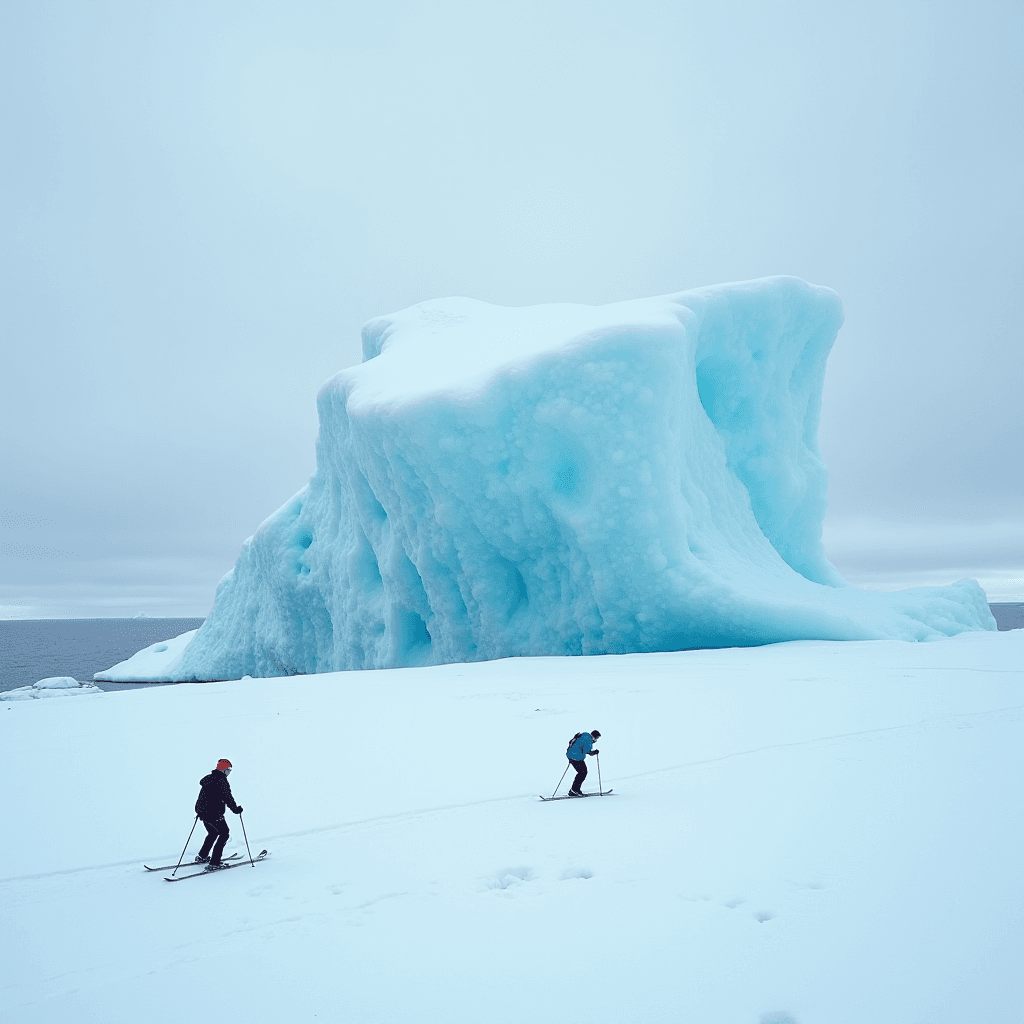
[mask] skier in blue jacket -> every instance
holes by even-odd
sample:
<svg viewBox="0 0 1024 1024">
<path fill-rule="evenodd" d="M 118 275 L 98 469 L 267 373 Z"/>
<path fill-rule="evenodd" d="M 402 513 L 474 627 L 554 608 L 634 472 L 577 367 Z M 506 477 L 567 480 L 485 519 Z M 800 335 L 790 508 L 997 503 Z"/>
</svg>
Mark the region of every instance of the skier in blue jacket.
<svg viewBox="0 0 1024 1024">
<path fill-rule="evenodd" d="M 577 772 L 576 776 L 569 791 L 569 797 L 580 797 L 584 795 L 581 791 L 581 786 L 588 773 L 584 757 L 597 755 L 599 751 L 593 748 L 593 742 L 601 736 L 600 732 L 595 729 L 590 732 L 579 733 L 570 744 L 566 752 L 567 758 Z"/>
</svg>

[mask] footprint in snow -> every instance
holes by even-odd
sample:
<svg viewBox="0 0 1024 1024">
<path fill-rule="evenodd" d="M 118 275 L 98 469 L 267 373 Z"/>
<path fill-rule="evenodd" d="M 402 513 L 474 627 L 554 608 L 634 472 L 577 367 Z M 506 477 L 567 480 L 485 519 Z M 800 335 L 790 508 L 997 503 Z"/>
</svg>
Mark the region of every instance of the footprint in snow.
<svg viewBox="0 0 1024 1024">
<path fill-rule="evenodd" d="M 735 897 L 722 904 L 727 908 L 731 910 L 744 903 L 745 899 L 741 897 Z"/>
<path fill-rule="evenodd" d="M 560 880 L 583 879 L 589 879 L 593 877 L 593 873 L 590 869 L 584 868 L 567 868 L 559 876 Z"/>
<path fill-rule="evenodd" d="M 795 882 L 793 883 L 796 887 L 810 890 L 822 890 L 826 888 L 823 882 L 815 880 L 816 881 L 804 882 Z"/>
<path fill-rule="evenodd" d="M 776 913 L 770 910 L 762 910 L 754 912 L 753 917 L 760 923 L 764 923 L 773 919 L 777 916 Z"/>
<path fill-rule="evenodd" d="M 797 1024 L 794 1018 L 787 1013 L 778 1011 L 774 1011 L 762 1015 L 758 1024 Z"/>
<path fill-rule="evenodd" d="M 530 867 L 518 867 L 516 868 L 509 868 L 499 872 L 486 882 L 486 888 L 492 890 L 505 890 L 515 887 L 533 879 L 534 875 Z"/>
</svg>

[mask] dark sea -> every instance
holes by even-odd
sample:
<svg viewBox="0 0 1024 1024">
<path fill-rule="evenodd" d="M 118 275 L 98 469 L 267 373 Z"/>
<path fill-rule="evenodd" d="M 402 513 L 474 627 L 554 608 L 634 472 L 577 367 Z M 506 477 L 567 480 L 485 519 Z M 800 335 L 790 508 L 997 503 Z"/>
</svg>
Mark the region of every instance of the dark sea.
<svg viewBox="0 0 1024 1024">
<path fill-rule="evenodd" d="M 199 618 L 111 618 L 107 619 L 48 619 L 0 620 L 0 692 L 31 684 L 41 679 L 54 676 L 70 676 L 82 681 L 92 681 L 93 673 L 104 670 L 153 644 L 198 628 L 205 619 Z M 990 605 L 1000 630 L 1024 628 L 1024 603 L 1003 603 Z M 170 684 L 127 684 L 102 682 L 95 684 L 106 690 L 124 689 L 142 685 L 174 685 Z"/>
<path fill-rule="evenodd" d="M 0 620 L 0 692 L 32 684 L 43 678 L 58 676 L 70 676 L 80 681 L 92 681 L 93 673 L 104 670 L 153 644 L 198 628 L 204 622 L 204 618 L 104 618 L 100 619 L 42 619 Z M 106 691 L 150 684 L 95 683 Z"/>
</svg>

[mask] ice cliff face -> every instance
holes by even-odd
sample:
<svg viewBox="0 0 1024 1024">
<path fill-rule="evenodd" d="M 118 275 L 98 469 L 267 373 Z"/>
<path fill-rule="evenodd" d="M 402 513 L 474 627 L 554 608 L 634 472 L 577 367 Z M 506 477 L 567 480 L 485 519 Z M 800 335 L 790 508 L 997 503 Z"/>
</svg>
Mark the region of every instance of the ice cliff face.
<svg viewBox="0 0 1024 1024">
<path fill-rule="evenodd" d="M 602 654 L 757 644 L 794 639 L 924 639 L 994 626 L 983 592 L 973 582 L 888 595 L 850 589 L 824 557 L 820 541 L 827 479 L 815 439 L 827 356 L 843 318 L 835 293 L 791 278 L 773 278 L 603 306 L 559 305 L 504 309 L 469 299 L 434 300 L 369 322 L 363 330 L 364 362 L 328 380 L 320 392 L 316 472 L 308 485 L 259 528 L 218 590 L 214 609 L 169 676 L 202 679 L 432 664 L 525 655 Z"/>
</svg>

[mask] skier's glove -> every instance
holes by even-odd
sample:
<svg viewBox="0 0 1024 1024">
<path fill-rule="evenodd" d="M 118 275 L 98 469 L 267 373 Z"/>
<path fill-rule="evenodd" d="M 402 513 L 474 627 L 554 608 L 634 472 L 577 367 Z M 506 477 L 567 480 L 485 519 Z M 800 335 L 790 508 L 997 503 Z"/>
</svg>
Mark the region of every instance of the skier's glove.
<svg viewBox="0 0 1024 1024">
<path fill-rule="evenodd" d="M 235 813 L 241 815 L 243 812 L 243 808 L 240 804 L 236 809 Z"/>
<path fill-rule="evenodd" d="M 600 754 L 598 749 L 595 749 L 590 752 L 592 756 Z"/>
</svg>

